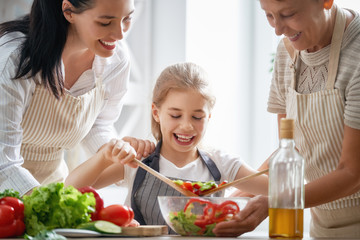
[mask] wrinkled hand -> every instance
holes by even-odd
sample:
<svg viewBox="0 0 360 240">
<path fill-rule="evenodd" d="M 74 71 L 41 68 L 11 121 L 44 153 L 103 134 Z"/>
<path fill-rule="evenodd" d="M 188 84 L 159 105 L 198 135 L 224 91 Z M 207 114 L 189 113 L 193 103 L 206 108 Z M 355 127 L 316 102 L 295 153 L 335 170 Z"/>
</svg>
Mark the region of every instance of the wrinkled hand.
<svg viewBox="0 0 360 240">
<path fill-rule="evenodd" d="M 213 233 L 217 236 L 232 237 L 236 237 L 241 235 L 247 232 L 253 231 L 268 215 L 268 198 L 265 196 L 257 196 L 250 199 L 245 208 L 238 213 L 232 220 L 218 223 L 214 229 L 213 228 Z"/>
<path fill-rule="evenodd" d="M 137 138 L 127 136 L 126 138 L 125 136 L 122 140 L 127 142 L 135 149 L 137 156 L 136 154 L 136 158 L 140 160 L 144 157 L 144 158 L 150 155 L 155 149 L 155 144 L 152 142 L 148 140 L 137 139 Z"/>
<path fill-rule="evenodd" d="M 111 161 L 115 163 L 129 164 L 132 167 L 137 167 L 136 163 L 132 162 L 136 156 L 136 152 L 134 148 L 127 142 L 122 140 L 116 139 L 112 139 L 109 143 L 105 144 L 103 148 L 100 150 L 103 152 L 104 158 Z"/>
</svg>

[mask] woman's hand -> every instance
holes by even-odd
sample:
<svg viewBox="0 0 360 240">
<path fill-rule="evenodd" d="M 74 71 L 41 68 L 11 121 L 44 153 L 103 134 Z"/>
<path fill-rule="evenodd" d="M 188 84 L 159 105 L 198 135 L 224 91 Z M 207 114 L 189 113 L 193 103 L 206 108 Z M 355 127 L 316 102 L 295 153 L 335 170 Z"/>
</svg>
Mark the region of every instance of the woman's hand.
<svg viewBox="0 0 360 240">
<path fill-rule="evenodd" d="M 152 142 L 148 140 L 137 139 L 137 138 L 126 136 L 128 137 L 124 137 L 122 140 L 129 143 L 135 150 L 137 155 L 136 156 L 137 159 L 141 160 L 141 158 L 149 156 L 155 149 L 155 144 Z"/>
<path fill-rule="evenodd" d="M 217 235 L 215 236 L 234 237 L 239 236 L 247 232 L 253 231 L 263 220 L 267 218 L 268 214 L 268 197 L 260 195 L 250 199 L 245 208 L 238 213 L 232 220 L 218 223 L 212 232 Z"/>
</svg>

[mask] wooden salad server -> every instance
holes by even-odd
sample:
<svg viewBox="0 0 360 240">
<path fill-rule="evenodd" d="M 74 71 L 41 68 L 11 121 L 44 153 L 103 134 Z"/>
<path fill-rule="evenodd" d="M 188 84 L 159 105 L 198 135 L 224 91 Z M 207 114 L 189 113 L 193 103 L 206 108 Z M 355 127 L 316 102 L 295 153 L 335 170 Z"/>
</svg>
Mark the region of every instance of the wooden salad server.
<svg viewBox="0 0 360 240">
<path fill-rule="evenodd" d="M 265 170 L 258 172 L 254 174 L 249 175 L 245 177 L 241 178 L 229 183 L 227 183 L 216 188 L 214 188 L 205 192 L 201 193 L 200 196 L 205 196 L 210 195 L 214 193 L 225 189 L 229 187 L 234 186 L 241 183 L 245 182 L 255 177 L 263 174 L 269 171 L 269 169 L 265 169 Z"/>
<path fill-rule="evenodd" d="M 151 174 L 158 178 L 162 181 L 166 183 L 173 188 L 184 195 L 190 197 L 199 197 L 196 194 L 188 190 L 184 189 L 180 186 L 172 181 L 172 180 L 161 174 L 145 164 L 141 161 L 137 159 L 134 159 L 135 162 L 142 168 Z"/>
</svg>

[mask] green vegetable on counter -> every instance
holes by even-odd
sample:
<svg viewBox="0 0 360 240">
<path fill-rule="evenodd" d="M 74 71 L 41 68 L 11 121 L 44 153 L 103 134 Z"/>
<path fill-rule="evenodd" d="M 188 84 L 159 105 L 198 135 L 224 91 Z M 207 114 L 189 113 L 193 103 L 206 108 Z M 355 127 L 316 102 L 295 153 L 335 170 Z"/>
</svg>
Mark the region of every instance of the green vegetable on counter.
<svg viewBox="0 0 360 240">
<path fill-rule="evenodd" d="M 41 231 L 33 237 L 29 236 L 30 235 L 25 235 L 25 239 L 32 240 L 66 240 L 67 238 L 54 232 L 55 231 L 47 230 L 43 230 Z"/>
<path fill-rule="evenodd" d="M 0 199 L 4 197 L 14 197 L 19 199 L 22 200 L 20 196 L 19 192 L 15 191 L 12 189 L 6 189 L 5 191 L 1 192 L 0 193 Z"/>
<path fill-rule="evenodd" d="M 34 189 L 31 195 L 23 197 L 25 208 L 25 217 L 26 233 L 33 236 L 44 230 L 51 230 L 57 228 L 76 228 L 78 225 L 91 221 L 90 214 L 94 211 L 95 201 L 93 194 L 87 193 L 83 194 L 73 187 L 69 186 L 65 188 L 63 183 L 52 183 L 47 185 L 38 187 Z"/>
<path fill-rule="evenodd" d="M 84 223 L 80 224 L 77 228 L 79 229 L 83 229 L 90 230 L 102 233 L 113 234 L 117 234 L 121 233 L 121 227 L 111 222 L 106 221 L 102 220 L 96 220 L 98 221 L 87 222 L 89 223 Z"/>
</svg>

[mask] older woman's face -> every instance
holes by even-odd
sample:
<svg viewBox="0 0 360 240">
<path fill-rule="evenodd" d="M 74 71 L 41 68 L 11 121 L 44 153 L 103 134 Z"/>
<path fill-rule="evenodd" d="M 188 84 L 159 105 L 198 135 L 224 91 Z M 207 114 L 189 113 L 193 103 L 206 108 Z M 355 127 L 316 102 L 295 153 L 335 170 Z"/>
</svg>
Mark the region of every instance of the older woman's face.
<svg viewBox="0 0 360 240">
<path fill-rule="evenodd" d="M 284 35 L 289 38 L 294 47 L 299 50 L 304 50 L 315 51 L 329 44 L 329 33 L 328 35 L 329 22 L 326 16 L 323 5 L 324 1 L 320 0 L 260 0 L 261 7 L 264 10 L 269 23 L 275 29 L 275 33 L 279 36 Z"/>
</svg>

